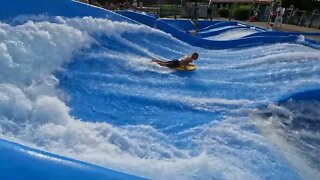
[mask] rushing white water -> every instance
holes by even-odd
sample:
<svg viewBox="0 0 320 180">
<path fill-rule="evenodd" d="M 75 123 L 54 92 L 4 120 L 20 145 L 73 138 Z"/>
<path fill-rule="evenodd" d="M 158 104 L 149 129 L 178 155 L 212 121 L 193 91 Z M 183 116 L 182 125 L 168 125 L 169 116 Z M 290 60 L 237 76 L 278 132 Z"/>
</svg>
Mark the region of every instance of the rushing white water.
<svg viewBox="0 0 320 180">
<path fill-rule="evenodd" d="M 221 41 L 228 40 L 232 40 L 237 39 L 253 34 L 257 32 L 256 30 L 248 29 L 234 29 L 222 33 L 215 36 L 211 36 L 206 38 L 206 39 L 213 40 Z"/>
<path fill-rule="evenodd" d="M 231 26 L 224 26 L 216 28 L 209 29 L 202 32 L 207 32 L 205 33 L 209 32 L 212 32 L 226 29 L 236 27 L 238 26 L 233 25 Z"/>
<path fill-rule="evenodd" d="M 272 147 L 275 143 L 258 130 L 259 121 L 252 122 L 247 112 L 257 105 L 268 103 L 278 96 L 298 87 L 319 83 L 319 51 L 298 45 L 288 44 L 279 44 L 248 49 L 215 51 L 195 48 L 178 41 L 166 34 L 147 27 L 92 18 L 73 18 L 51 17 L 51 22 L 44 21 L 45 17 L 40 17 L 36 21 L 20 22 L 21 25 L 12 26 L 4 23 L 0 24 L 0 105 L 0 131 L 3 138 L 55 153 L 122 171 L 155 179 L 299 179 L 299 175 L 295 173 L 298 167 L 297 162 L 287 160 L 282 148 Z M 187 54 L 195 51 L 199 52 L 200 58 L 197 71 L 189 73 L 177 72 L 160 67 L 150 62 L 150 56 L 169 59 Z M 310 172 L 320 174 L 317 169 L 305 163 L 306 177 L 310 176 Z M 292 156 L 305 159 L 297 153 Z"/>
<path fill-rule="evenodd" d="M 262 110 L 256 111 L 252 114 L 252 120 L 261 130 L 264 136 L 268 137 L 269 140 L 285 153 L 284 154 L 290 161 L 298 166 L 299 171 L 305 179 L 314 179 L 319 173 L 319 158 L 317 158 L 320 153 L 319 149 L 320 135 L 318 130 L 320 126 L 319 111 L 320 103 L 315 101 L 295 101 L 291 100 L 281 105 L 270 104 Z"/>
</svg>

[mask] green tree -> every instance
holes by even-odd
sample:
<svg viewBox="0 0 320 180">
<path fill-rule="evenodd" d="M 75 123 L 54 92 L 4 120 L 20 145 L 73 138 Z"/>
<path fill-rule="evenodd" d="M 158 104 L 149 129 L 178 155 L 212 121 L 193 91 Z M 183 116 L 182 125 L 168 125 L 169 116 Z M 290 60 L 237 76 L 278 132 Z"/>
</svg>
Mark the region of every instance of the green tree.
<svg viewBox="0 0 320 180">
<path fill-rule="evenodd" d="M 294 5 L 295 8 L 298 8 L 302 10 L 307 10 L 320 9 L 320 1 L 318 0 L 282 0 L 282 5 L 285 7 L 289 7 L 290 5 Z"/>
</svg>

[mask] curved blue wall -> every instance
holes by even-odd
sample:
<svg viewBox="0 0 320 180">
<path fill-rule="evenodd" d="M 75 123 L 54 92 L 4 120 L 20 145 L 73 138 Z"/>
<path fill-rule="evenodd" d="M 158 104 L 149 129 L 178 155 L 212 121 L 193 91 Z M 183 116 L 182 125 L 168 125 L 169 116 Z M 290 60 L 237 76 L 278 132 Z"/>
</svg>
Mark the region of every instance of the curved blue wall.
<svg viewBox="0 0 320 180">
<path fill-rule="evenodd" d="M 306 101 L 319 101 L 320 103 L 320 88 L 318 87 L 316 88 L 307 88 L 299 90 L 296 91 L 279 98 L 277 101 L 280 104 L 289 100 Z"/>
<path fill-rule="evenodd" d="M 27 0 L 29 1 L 21 0 L 11 0 L 7 1 L 1 1 L 0 12 L 0 21 L 9 21 L 13 18 L 23 15 L 40 15 L 38 14 L 55 16 L 74 17 L 79 17 L 90 16 L 98 18 L 106 18 L 111 19 L 117 21 L 124 21 L 128 22 L 135 23 L 135 21 L 125 17 L 109 11 L 103 10 L 105 9 L 93 7 L 89 5 L 75 1 L 67 0 Z"/>
<path fill-rule="evenodd" d="M 170 25 L 180 30 L 184 31 L 184 32 L 188 30 L 193 30 L 197 28 L 192 24 L 191 20 L 187 19 L 175 20 L 177 19 L 160 19 L 164 22 L 165 22 Z"/>
<path fill-rule="evenodd" d="M 222 27 L 227 26 L 237 26 L 238 24 L 237 22 L 231 21 L 229 22 L 220 22 L 213 24 L 210 25 L 200 29 L 200 31 L 204 32 L 205 31 L 213 29 Z"/>
<path fill-rule="evenodd" d="M 117 11 L 117 13 L 129 18 L 130 18 L 142 24 L 144 24 L 150 27 L 155 27 L 155 23 L 157 18 L 141 12 L 140 13 L 136 12 L 134 12 L 126 10 L 119 10 L 121 11 Z"/>
<path fill-rule="evenodd" d="M 136 21 L 147 25 L 151 27 L 155 27 L 158 29 L 170 34 L 178 39 L 187 43 L 194 46 L 211 49 L 227 49 L 236 48 L 249 47 L 266 44 L 275 43 L 294 42 L 298 39 L 296 35 L 290 35 L 286 34 L 274 36 L 267 36 L 269 37 L 261 36 L 257 36 L 238 39 L 234 40 L 224 41 L 216 41 L 204 39 L 187 34 L 185 30 L 196 29 L 189 20 L 177 20 L 159 19 L 143 14 L 137 12 L 129 11 L 119 11 L 119 13 Z M 222 27 L 228 25 L 238 25 L 239 23 L 234 21 L 228 22 L 222 22 L 198 21 L 198 28 L 203 27 L 205 31 L 213 28 Z M 208 33 L 203 35 L 207 38 Z M 239 26 L 239 28 L 245 27 L 247 26 Z M 210 22 L 213 25 L 209 26 Z"/>
<path fill-rule="evenodd" d="M 283 35 L 285 36 L 275 36 L 267 37 L 267 38 L 263 36 L 255 37 L 251 37 L 233 40 L 227 41 L 216 41 L 198 38 L 199 37 L 192 36 L 182 31 L 175 28 L 164 21 L 160 20 L 156 20 L 156 28 L 170 34 L 178 39 L 190 44 L 190 45 L 211 49 L 228 49 L 235 48 L 248 47 L 266 44 L 273 43 L 290 42 L 294 42 L 297 40 L 297 36 Z"/>
<path fill-rule="evenodd" d="M 269 36 L 284 35 L 299 35 L 314 36 L 320 36 L 320 33 L 314 32 L 284 32 L 272 31 L 269 31 L 265 32 L 259 32 L 245 36 L 247 37 L 262 36 L 262 35 L 265 36 Z"/>
<path fill-rule="evenodd" d="M 0 179 L 6 179 L 10 180 L 21 179 L 44 179 L 48 180 L 51 179 L 55 180 L 58 179 L 69 179 L 86 180 L 90 179 L 99 180 L 112 179 L 119 180 L 140 179 L 144 179 L 111 170 L 110 170 L 86 163 L 59 156 L 34 149 L 0 139 L 0 161 L 1 159 L 0 168 Z"/>
<path fill-rule="evenodd" d="M 214 30 L 212 29 L 228 26 L 236 26 L 239 28 L 249 28 L 253 26 L 244 25 L 238 22 L 234 21 L 216 21 L 198 20 L 196 26 L 198 27 L 196 27 L 192 24 L 191 20 L 185 19 L 161 19 L 161 20 L 178 29 L 184 31 L 190 30 L 198 28 L 198 29 L 200 32 L 204 32 L 210 30 Z M 256 28 L 260 30 L 263 28 Z"/>
</svg>

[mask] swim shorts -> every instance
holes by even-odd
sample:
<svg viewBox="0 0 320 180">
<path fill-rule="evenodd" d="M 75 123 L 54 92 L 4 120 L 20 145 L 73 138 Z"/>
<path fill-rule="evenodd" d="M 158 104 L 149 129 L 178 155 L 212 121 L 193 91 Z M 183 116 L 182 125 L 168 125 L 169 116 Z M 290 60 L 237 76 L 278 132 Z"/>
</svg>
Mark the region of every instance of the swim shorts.
<svg viewBox="0 0 320 180">
<path fill-rule="evenodd" d="M 167 67 L 172 68 L 176 68 L 180 66 L 180 64 L 179 60 L 170 60 L 172 61 L 167 61 L 166 64 Z"/>
</svg>

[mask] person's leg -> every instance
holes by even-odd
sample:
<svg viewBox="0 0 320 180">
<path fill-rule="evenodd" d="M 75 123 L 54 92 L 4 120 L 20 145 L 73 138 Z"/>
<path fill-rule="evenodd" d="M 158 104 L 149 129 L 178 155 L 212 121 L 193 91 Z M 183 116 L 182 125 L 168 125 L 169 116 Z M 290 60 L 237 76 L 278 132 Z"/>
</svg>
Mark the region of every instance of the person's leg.
<svg viewBox="0 0 320 180">
<path fill-rule="evenodd" d="M 165 61 L 160 60 L 156 59 L 152 59 L 151 62 L 155 62 L 159 64 L 161 66 L 166 66 L 167 64 L 167 62 Z"/>
<path fill-rule="evenodd" d="M 167 67 L 172 68 L 176 68 L 180 66 L 180 64 L 179 60 L 173 60 L 171 61 L 167 61 L 165 65 Z"/>
</svg>

